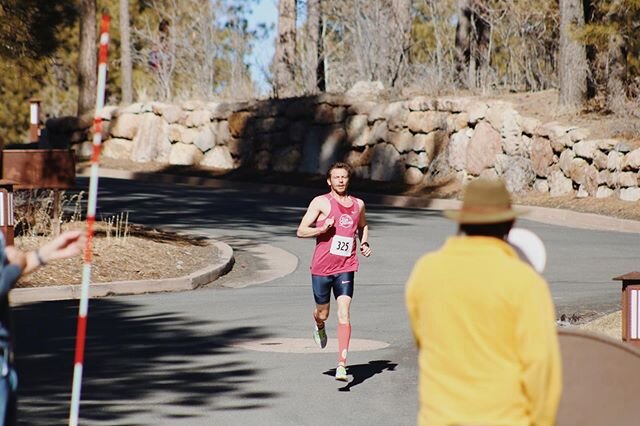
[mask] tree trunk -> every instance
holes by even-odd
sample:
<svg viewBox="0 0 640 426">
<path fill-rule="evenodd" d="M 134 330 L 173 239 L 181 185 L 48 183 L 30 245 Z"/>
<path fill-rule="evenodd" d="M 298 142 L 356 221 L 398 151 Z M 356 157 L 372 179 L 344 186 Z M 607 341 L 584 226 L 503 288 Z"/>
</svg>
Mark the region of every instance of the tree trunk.
<svg viewBox="0 0 640 426">
<path fill-rule="evenodd" d="M 407 73 L 409 62 L 409 51 L 411 43 L 411 29 L 412 25 L 411 10 L 411 0 L 392 0 L 392 4 L 399 32 L 402 36 L 401 50 L 398 54 L 398 61 L 396 67 L 396 71 L 392 79 L 392 86 L 395 87 L 399 79 Z"/>
<path fill-rule="evenodd" d="M 97 43 L 96 28 L 97 24 L 96 17 L 96 0 L 80 0 L 79 18 L 80 22 L 80 49 L 78 61 L 78 87 L 79 91 L 78 96 L 77 115 L 81 116 L 95 108 L 96 96 L 97 74 Z"/>
<path fill-rule="evenodd" d="M 296 45 L 296 0 L 279 0 L 278 5 L 278 36 L 276 44 L 275 61 L 275 93 L 277 97 L 288 97 L 293 96 L 296 92 L 295 85 Z"/>
<path fill-rule="evenodd" d="M 120 26 L 121 48 L 121 66 L 122 80 L 121 82 L 122 104 L 128 104 L 132 103 L 133 97 L 132 72 L 131 43 L 131 37 L 129 11 L 129 0 L 120 0 Z"/>
<path fill-rule="evenodd" d="M 486 88 L 488 84 L 488 74 L 490 62 L 490 43 L 491 27 L 490 23 L 477 13 L 473 13 L 473 27 L 475 38 L 475 45 L 474 45 L 476 65 L 477 70 L 474 78 L 475 86 L 477 87 Z"/>
<path fill-rule="evenodd" d="M 613 34 L 609 39 L 607 69 L 608 69 L 607 78 L 607 92 L 606 96 L 607 104 L 607 108 L 614 113 L 621 113 L 625 112 L 626 106 L 626 89 L 627 67 L 627 48 L 623 37 L 619 34 Z"/>
<path fill-rule="evenodd" d="M 475 74 L 475 65 L 470 63 L 471 55 L 471 38 L 472 28 L 471 21 L 470 0 L 459 0 L 457 14 L 458 20 L 455 35 L 455 54 L 456 80 L 460 86 L 470 87 L 469 74 Z M 468 73 L 472 64 L 474 69 L 472 73 Z"/>
<path fill-rule="evenodd" d="M 322 92 L 326 91 L 324 64 L 324 40 L 322 34 L 322 23 L 321 0 L 307 0 L 307 27 L 309 42 L 309 48 L 308 52 L 310 69 L 314 71 L 310 73 L 306 88 L 308 93 L 314 93 L 318 91 Z"/>
<path fill-rule="evenodd" d="M 566 109 L 573 110 L 581 108 L 586 98 L 587 88 L 588 63 L 587 63 L 585 46 L 574 38 L 571 33 L 574 28 L 583 26 L 585 21 L 583 4 L 583 0 L 560 0 L 560 29 L 559 52 L 559 104 Z"/>
<path fill-rule="evenodd" d="M 474 4 L 473 0 L 459 0 L 457 13 L 458 21 L 456 29 L 455 42 L 456 49 L 455 53 L 456 73 L 456 79 L 459 85 L 469 88 L 475 88 L 487 84 L 486 77 L 488 73 L 490 51 L 489 50 L 491 26 L 488 22 L 474 10 Z"/>
</svg>

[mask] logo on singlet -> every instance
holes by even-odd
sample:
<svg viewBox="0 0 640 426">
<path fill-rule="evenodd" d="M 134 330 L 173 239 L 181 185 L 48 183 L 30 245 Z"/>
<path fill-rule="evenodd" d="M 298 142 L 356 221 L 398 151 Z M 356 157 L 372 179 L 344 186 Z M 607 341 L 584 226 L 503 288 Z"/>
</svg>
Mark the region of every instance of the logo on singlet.
<svg viewBox="0 0 640 426">
<path fill-rule="evenodd" d="M 342 214 L 339 219 L 339 225 L 344 228 L 349 228 L 353 226 L 353 220 L 350 215 Z"/>
</svg>

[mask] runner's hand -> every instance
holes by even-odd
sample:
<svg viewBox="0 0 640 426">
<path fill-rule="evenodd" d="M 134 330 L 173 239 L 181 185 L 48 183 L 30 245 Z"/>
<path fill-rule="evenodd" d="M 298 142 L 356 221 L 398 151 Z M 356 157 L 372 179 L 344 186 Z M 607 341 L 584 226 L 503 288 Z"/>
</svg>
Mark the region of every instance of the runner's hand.
<svg viewBox="0 0 640 426">
<path fill-rule="evenodd" d="M 321 233 L 324 233 L 330 229 L 334 224 L 334 218 L 330 217 L 331 218 L 327 218 L 323 224 Z"/>
<path fill-rule="evenodd" d="M 361 252 L 363 256 L 368 257 L 372 254 L 372 251 L 369 244 L 366 241 L 365 243 L 361 243 L 360 248 Z"/>
</svg>

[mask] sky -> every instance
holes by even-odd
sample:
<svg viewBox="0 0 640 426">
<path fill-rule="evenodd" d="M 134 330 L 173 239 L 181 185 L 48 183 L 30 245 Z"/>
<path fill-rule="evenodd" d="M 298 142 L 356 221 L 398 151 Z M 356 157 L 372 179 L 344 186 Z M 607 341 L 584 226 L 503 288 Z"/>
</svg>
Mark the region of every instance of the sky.
<svg viewBox="0 0 640 426">
<path fill-rule="evenodd" d="M 268 26 L 274 23 L 274 30 L 270 32 L 268 39 L 257 42 L 254 46 L 253 52 L 249 60 L 250 68 L 253 80 L 256 82 L 261 94 L 268 94 L 270 87 L 265 79 L 263 70 L 267 69 L 275 50 L 275 26 L 277 19 L 277 0 L 259 0 L 258 4 L 253 5 L 253 11 L 248 20 L 250 29 L 256 29 L 259 23 L 266 23 Z"/>
</svg>

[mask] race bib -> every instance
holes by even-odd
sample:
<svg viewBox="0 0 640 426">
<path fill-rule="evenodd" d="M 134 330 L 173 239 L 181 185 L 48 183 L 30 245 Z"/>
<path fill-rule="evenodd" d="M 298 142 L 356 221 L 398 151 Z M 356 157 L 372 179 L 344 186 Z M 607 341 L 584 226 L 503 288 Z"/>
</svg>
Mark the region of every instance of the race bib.
<svg viewBox="0 0 640 426">
<path fill-rule="evenodd" d="M 330 252 L 332 254 L 340 256 L 347 257 L 351 255 L 353 246 L 354 240 L 353 238 L 335 235 L 332 239 L 331 243 Z"/>
</svg>

